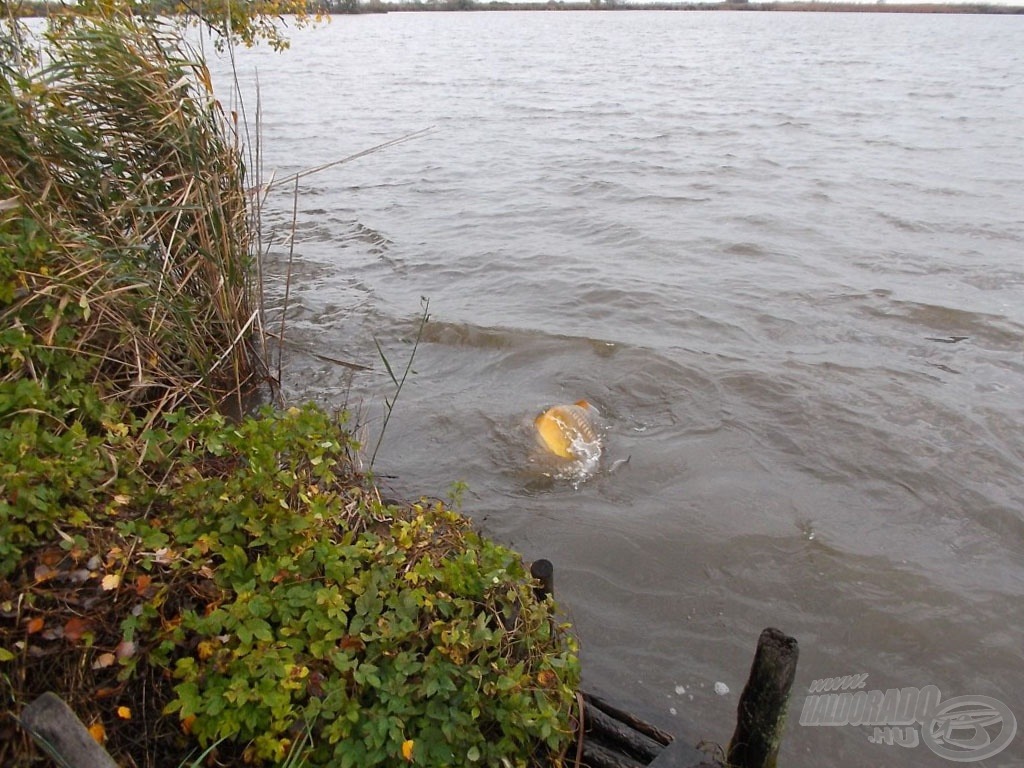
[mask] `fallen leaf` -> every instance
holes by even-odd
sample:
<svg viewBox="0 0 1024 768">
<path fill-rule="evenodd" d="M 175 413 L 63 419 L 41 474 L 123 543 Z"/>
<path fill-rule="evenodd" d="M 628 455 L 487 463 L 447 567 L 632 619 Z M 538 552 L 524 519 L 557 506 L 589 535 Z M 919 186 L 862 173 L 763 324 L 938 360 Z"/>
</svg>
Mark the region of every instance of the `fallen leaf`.
<svg viewBox="0 0 1024 768">
<path fill-rule="evenodd" d="M 40 561 L 44 564 L 50 566 L 56 565 L 64 558 L 64 553 L 60 550 L 49 550 L 40 555 Z"/>
<path fill-rule="evenodd" d="M 186 734 L 191 734 L 194 723 L 196 719 L 196 715 L 189 715 L 182 719 L 181 723 L 181 727 L 182 731 Z"/>
<path fill-rule="evenodd" d="M 365 644 L 361 638 L 357 636 L 345 635 L 342 639 L 340 644 L 342 649 L 347 651 L 352 650 L 357 652 L 361 651 L 365 648 Z"/>
<path fill-rule="evenodd" d="M 115 654 L 118 659 L 131 658 L 136 652 L 136 644 L 131 641 L 121 641 L 115 649 Z"/>
<path fill-rule="evenodd" d="M 140 596 L 144 596 L 144 594 L 150 587 L 152 583 L 152 577 L 146 574 L 141 574 L 135 578 L 135 582 L 134 584 L 136 593 Z"/>
<path fill-rule="evenodd" d="M 130 708 L 126 706 L 119 706 L 117 709 L 117 714 L 119 718 L 126 720 L 131 720 L 132 714 Z"/>
<path fill-rule="evenodd" d="M 73 617 L 68 620 L 64 626 L 64 634 L 65 638 L 72 642 L 77 642 L 89 629 L 90 625 L 87 620 L 77 617 Z"/>
<path fill-rule="evenodd" d="M 41 617 L 35 617 L 28 620 L 26 624 L 26 634 L 33 634 L 42 630 L 45 622 Z"/>
<path fill-rule="evenodd" d="M 110 591 L 116 589 L 120 584 L 121 578 L 120 574 L 108 574 L 104 576 L 101 582 L 101 586 L 104 591 Z"/>
<path fill-rule="evenodd" d="M 104 726 L 100 723 L 96 722 L 88 728 L 89 733 L 96 742 L 101 745 L 106 741 L 106 734 Z"/>
<path fill-rule="evenodd" d="M 211 641 L 201 641 L 197 647 L 197 654 L 200 660 L 206 660 L 213 656 L 216 650 L 216 645 Z"/>
<path fill-rule="evenodd" d="M 415 743 L 414 740 L 409 739 L 404 741 L 401 747 L 402 755 L 405 760 L 412 763 Z"/>
<path fill-rule="evenodd" d="M 154 561 L 159 564 L 163 565 L 170 564 L 175 558 L 174 552 L 168 548 L 161 548 L 154 552 Z"/>
<path fill-rule="evenodd" d="M 104 653 L 98 656 L 91 669 L 103 669 L 112 666 L 116 661 L 116 656 L 111 653 Z"/>
</svg>

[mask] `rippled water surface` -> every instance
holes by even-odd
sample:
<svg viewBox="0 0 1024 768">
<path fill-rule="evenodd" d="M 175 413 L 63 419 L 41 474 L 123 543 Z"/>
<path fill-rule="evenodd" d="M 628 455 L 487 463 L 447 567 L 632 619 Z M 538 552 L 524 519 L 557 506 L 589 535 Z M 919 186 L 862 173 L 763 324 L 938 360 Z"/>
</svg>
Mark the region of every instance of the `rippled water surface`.
<svg viewBox="0 0 1024 768">
<path fill-rule="evenodd" d="M 426 127 L 428 136 L 304 178 L 299 185 L 284 375 L 290 396 L 359 408 L 372 447 L 391 386 L 373 339 L 399 370 L 410 355 L 422 296 L 429 298 L 430 319 L 375 463 L 399 493 L 446 495 L 454 480 L 469 483 L 464 508 L 495 538 L 556 564 L 556 590 L 581 636 L 586 686 L 685 738 L 727 741 L 759 631 L 773 625 L 797 637 L 802 647 L 793 707 L 815 678 L 868 672 L 868 688 L 937 685 L 945 698 L 973 693 L 999 698 L 1024 722 L 1024 601 L 1024 18 L 821 14 L 623 12 L 430 14 L 340 17 L 324 28 L 294 34 L 291 52 L 240 51 L 237 64 L 250 113 L 259 74 L 265 171 L 282 177 Z M 582 484 L 552 481 L 535 459 L 529 421 L 545 406 L 591 400 L 605 418 L 604 469 Z M 949 765 L 926 749 L 870 744 L 869 729 L 800 727 L 793 715 L 782 750 L 784 765 Z M 266 216 L 277 238 L 267 284 L 274 307 L 282 307 L 292 188 L 281 185 Z M 1024 765 L 1024 735 L 987 765 Z M 373 366 L 358 374 L 310 353 Z"/>
</svg>

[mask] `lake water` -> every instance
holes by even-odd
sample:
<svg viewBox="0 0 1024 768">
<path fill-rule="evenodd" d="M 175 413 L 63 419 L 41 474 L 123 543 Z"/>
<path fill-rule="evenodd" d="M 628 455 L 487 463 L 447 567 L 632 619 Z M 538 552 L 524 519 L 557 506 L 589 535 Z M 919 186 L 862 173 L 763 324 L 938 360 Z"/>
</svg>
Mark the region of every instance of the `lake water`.
<svg viewBox="0 0 1024 768">
<path fill-rule="evenodd" d="M 796 721 L 814 679 L 867 672 L 867 690 L 936 685 L 944 697 L 989 695 L 1024 720 L 1024 165 L 1024 17 L 686 12 L 458 13 L 339 17 L 326 27 L 294 33 L 291 52 L 239 51 L 237 62 L 250 116 L 259 73 L 265 174 L 281 177 L 428 127 L 429 135 L 310 176 L 299 183 L 284 374 L 287 395 L 357 409 L 372 449 L 392 387 L 374 340 L 399 374 L 412 352 L 422 297 L 429 298 L 430 318 L 375 462 L 398 496 L 447 495 L 455 480 L 468 483 L 463 506 L 486 533 L 556 567 L 556 592 L 581 637 L 585 686 L 684 738 L 728 741 L 759 631 L 773 625 L 799 639 L 801 655 L 781 765 L 949 765 L 928 749 L 872 744 L 870 727 L 806 727 Z M 584 397 L 604 414 L 607 461 L 586 483 L 551 480 L 535 460 L 529 422 L 543 407 Z M 283 305 L 293 189 L 285 183 L 270 198 L 266 219 L 277 240 L 266 273 L 273 318 Z M 1024 765 L 1024 734 L 986 765 Z M 310 353 L 373 367 L 357 373 Z"/>
</svg>

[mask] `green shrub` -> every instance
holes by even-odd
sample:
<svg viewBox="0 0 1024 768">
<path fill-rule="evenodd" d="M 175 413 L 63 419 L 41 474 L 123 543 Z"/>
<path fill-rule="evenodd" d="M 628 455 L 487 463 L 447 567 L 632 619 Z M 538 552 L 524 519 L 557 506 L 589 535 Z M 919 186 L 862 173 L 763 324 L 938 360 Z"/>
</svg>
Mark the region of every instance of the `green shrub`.
<svg viewBox="0 0 1024 768">
<path fill-rule="evenodd" d="M 204 476 L 174 489 L 175 522 L 169 529 L 181 563 L 217 562 L 208 593 L 216 597 L 184 614 L 174 637 L 195 651 L 175 663 L 176 698 L 169 706 L 205 744 L 224 737 L 252 743 L 246 756 L 281 761 L 298 732 L 311 731 L 313 744 L 306 757 L 309 765 L 371 766 L 395 764 L 407 749 L 411 762 L 432 766 L 472 764 L 540 764 L 563 749 L 570 737 L 568 725 L 578 675 L 571 640 L 552 615 L 550 602 L 537 602 L 518 556 L 474 533 L 466 519 L 439 503 L 384 508 L 372 494 L 358 497 L 334 476 L 350 447 L 319 411 L 306 409 L 244 422 L 239 428 L 206 435 L 200 446 L 212 456 L 233 457 L 234 469 L 214 477 Z"/>
<path fill-rule="evenodd" d="M 190 736 L 203 746 L 216 744 L 221 757 L 282 765 L 299 736 L 306 736 L 301 754 L 308 766 L 445 765 L 555 765 L 570 740 L 578 670 L 573 641 L 548 600 L 538 601 L 518 556 L 475 533 L 468 520 L 439 502 L 384 506 L 374 488 L 354 474 L 351 453 L 355 448 L 341 421 L 309 406 L 265 413 L 233 425 L 217 415 L 195 421 L 180 413 L 168 414 L 165 427 L 109 423 L 107 437 L 121 441 L 121 461 L 135 448 L 134 466 L 123 466 L 115 487 L 96 487 L 109 468 L 86 462 L 68 464 L 69 485 L 94 488 L 75 516 L 60 519 L 59 555 L 38 530 L 39 548 L 17 562 L 11 583 L 24 589 L 17 623 L 0 622 L 2 647 L 22 647 L 0 661 L 21 663 L 20 674 L 4 676 L 4 696 L 21 703 L 54 686 L 70 699 L 86 721 L 103 723 L 111 751 L 138 749 L 138 734 L 120 711 L 163 723 L 153 729 L 136 764 L 186 750 Z M 10 508 L 9 520 L 35 519 L 43 513 Z M 63 607 L 74 603 L 75 635 Z M 39 622 L 24 644 L 23 628 Z"/>
<path fill-rule="evenodd" d="M 550 603 L 537 601 L 517 556 L 475 535 L 465 518 L 437 503 L 384 508 L 370 496 L 357 502 L 331 489 L 342 445 L 317 412 L 307 410 L 286 418 L 270 415 L 229 432 L 216 450 L 245 457 L 230 475 L 191 482 L 175 491 L 175 505 L 207 499 L 200 522 L 188 516 L 171 528 L 186 563 L 211 558 L 218 564 L 212 580 L 222 592 L 209 603 L 185 614 L 175 637 L 197 650 L 175 664 L 176 698 L 169 706 L 205 744 L 223 737 L 252 741 L 249 756 L 262 760 L 282 760 L 296 735 L 308 727 L 314 743 L 306 758 L 309 765 L 370 767 L 397 763 L 404 743 L 412 761 L 421 765 L 534 764 L 560 752 L 569 737 L 567 723 L 578 675 L 569 639 L 552 618 Z"/>
</svg>

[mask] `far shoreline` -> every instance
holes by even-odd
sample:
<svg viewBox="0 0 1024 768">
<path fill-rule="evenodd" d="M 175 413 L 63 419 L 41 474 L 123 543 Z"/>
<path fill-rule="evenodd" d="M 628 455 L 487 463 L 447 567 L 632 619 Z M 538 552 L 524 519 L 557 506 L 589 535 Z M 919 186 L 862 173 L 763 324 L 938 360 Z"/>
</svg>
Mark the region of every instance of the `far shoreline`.
<svg viewBox="0 0 1024 768">
<path fill-rule="evenodd" d="M 746 0 L 734 0 L 723 2 L 681 2 L 659 1 L 635 3 L 625 3 L 620 0 L 554 0 L 527 2 L 508 0 L 418 0 L 391 2 L 387 0 L 322 0 L 310 3 L 310 12 L 325 15 L 349 15 L 415 12 L 497 11 L 693 11 L 852 13 L 983 15 L 1024 15 L 1024 5 L 1016 6 L 970 3 L 891 3 L 884 0 L 873 2 L 828 2 L 816 1 L 750 2 Z M 20 17 L 44 17 L 52 13 L 61 13 L 65 10 L 59 2 L 29 0 L 18 7 Z"/>
<path fill-rule="evenodd" d="M 622 3 L 617 0 L 569 0 L 549 0 L 545 2 L 510 2 L 502 0 L 483 2 L 472 0 L 447 0 L 428 2 L 391 2 L 376 0 L 360 3 L 356 0 L 331 0 L 323 5 L 325 13 L 336 15 L 347 15 L 367 13 L 479 11 L 718 11 L 844 13 L 949 14 L 964 15 L 1024 15 L 1024 6 L 1011 6 L 964 3 L 888 3 L 883 0 L 874 3 L 840 2 L 749 2 L 742 0 L 715 3 L 677 2 Z"/>
<path fill-rule="evenodd" d="M 429 13 L 449 11 L 553 11 L 563 10 L 582 11 L 642 11 L 651 10 L 741 11 L 821 13 L 938 13 L 968 15 L 1024 15 L 1024 5 L 995 5 L 984 3 L 891 3 L 884 0 L 873 2 L 823 2 L 819 0 L 784 2 L 750 2 L 746 0 L 734 0 L 723 2 L 675 2 L 668 0 L 632 3 L 615 0 L 539 0 L 532 2 L 509 0 L 398 0 L 392 3 L 385 0 L 312 0 L 309 12 L 325 15 L 353 15 L 365 13 Z M 56 0 L 29 0 L 18 7 L 17 15 L 24 18 L 45 16 L 67 10 Z"/>
</svg>

